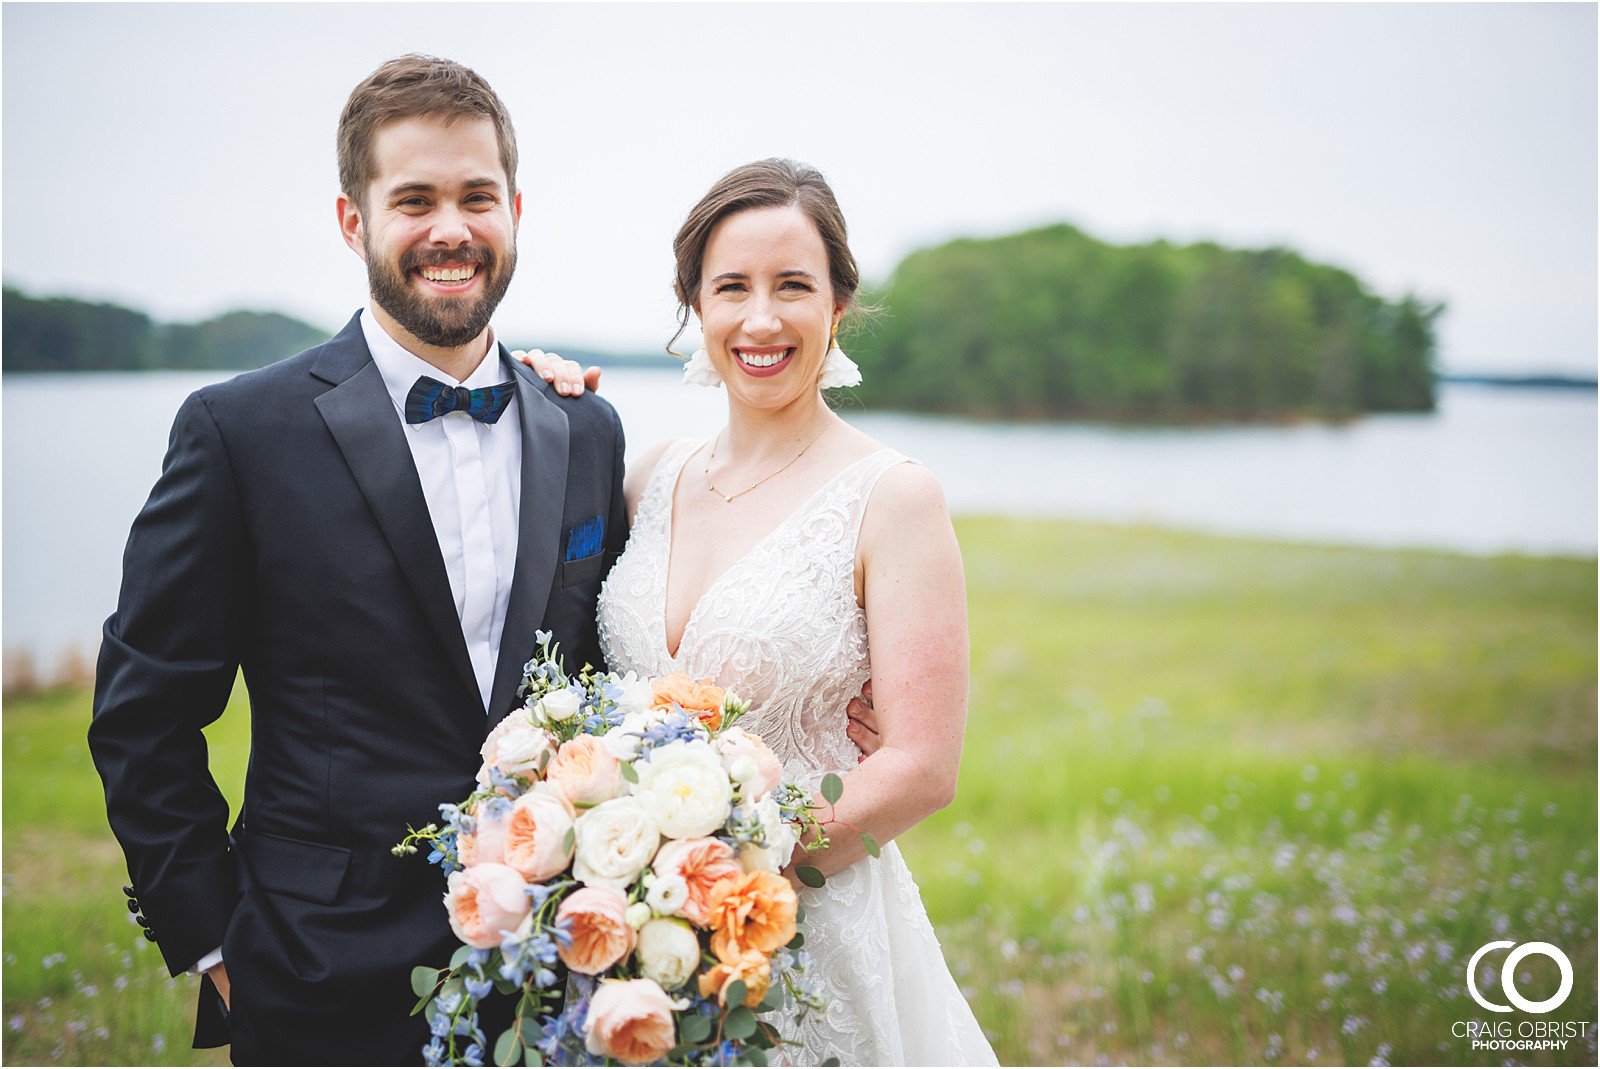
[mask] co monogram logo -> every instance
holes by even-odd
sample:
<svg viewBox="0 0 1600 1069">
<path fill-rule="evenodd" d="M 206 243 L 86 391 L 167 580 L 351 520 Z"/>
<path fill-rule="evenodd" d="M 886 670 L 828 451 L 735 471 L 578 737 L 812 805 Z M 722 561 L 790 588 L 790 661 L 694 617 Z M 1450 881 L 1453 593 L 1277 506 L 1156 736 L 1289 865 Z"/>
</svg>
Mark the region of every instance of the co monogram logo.
<svg viewBox="0 0 1600 1069">
<path fill-rule="evenodd" d="M 1471 997 L 1481 1006 L 1492 1011 L 1510 1014 L 1513 1005 L 1526 1013 L 1546 1013 L 1558 1007 L 1566 1000 L 1573 986 L 1573 972 L 1571 964 L 1564 952 L 1550 943 L 1538 941 L 1524 943 L 1519 946 L 1509 940 L 1497 940 L 1485 944 L 1474 953 L 1467 966 L 1467 985 Z M 1560 972 L 1560 985 L 1554 997 L 1541 1001 L 1532 1001 L 1524 998 L 1516 988 L 1515 969 L 1527 957 L 1534 954 L 1543 955 L 1555 962 Z M 1490 1002 L 1480 992 L 1476 983 L 1476 973 L 1479 962 L 1489 951 L 1516 947 L 1507 955 L 1500 971 L 1500 983 L 1511 1006 Z"/>
</svg>

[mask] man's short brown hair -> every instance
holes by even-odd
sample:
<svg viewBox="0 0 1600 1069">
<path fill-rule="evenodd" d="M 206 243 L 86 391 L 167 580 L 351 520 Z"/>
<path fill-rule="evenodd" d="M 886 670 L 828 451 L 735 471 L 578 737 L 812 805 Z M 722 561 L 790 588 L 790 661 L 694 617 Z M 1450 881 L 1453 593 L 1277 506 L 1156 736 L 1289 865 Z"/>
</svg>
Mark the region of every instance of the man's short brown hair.
<svg viewBox="0 0 1600 1069">
<path fill-rule="evenodd" d="M 376 171 L 372 145 L 376 131 L 390 122 L 417 117 L 443 117 L 447 123 L 461 117 L 490 119 L 494 123 L 502 163 L 506 172 L 508 196 L 516 193 L 517 145 L 509 114 L 500 99 L 481 76 L 459 63 L 414 52 L 385 62 L 353 90 L 341 114 L 338 130 L 338 165 L 341 190 L 364 211 L 366 191 Z"/>
</svg>

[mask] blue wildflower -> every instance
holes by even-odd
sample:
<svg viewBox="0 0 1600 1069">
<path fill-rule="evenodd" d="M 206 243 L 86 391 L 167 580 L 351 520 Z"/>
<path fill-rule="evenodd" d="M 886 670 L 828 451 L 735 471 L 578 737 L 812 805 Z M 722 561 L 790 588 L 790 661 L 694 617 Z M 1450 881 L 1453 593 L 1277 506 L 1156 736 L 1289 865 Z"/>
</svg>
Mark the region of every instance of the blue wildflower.
<svg viewBox="0 0 1600 1069">
<path fill-rule="evenodd" d="M 450 1018 L 445 1014 L 437 1011 L 429 1019 L 430 1032 L 436 1038 L 448 1035 L 451 1029 Z"/>
<path fill-rule="evenodd" d="M 487 978 L 481 979 L 468 978 L 464 981 L 466 990 L 473 999 L 481 1000 L 487 997 L 493 989 L 493 982 Z"/>
<path fill-rule="evenodd" d="M 464 1064 L 468 1066 L 483 1066 L 483 1052 L 481 1047 L 477 1044 L 473 1044 L 468 1046 L 463 1056 Z"/>
<path fill-rule="evenodd" d="M 444 1047 L 440 1039 L 436 1038 L 422 1049 L 425 1066 L 444 1066 L 446 1054 Z"/>
</svg>

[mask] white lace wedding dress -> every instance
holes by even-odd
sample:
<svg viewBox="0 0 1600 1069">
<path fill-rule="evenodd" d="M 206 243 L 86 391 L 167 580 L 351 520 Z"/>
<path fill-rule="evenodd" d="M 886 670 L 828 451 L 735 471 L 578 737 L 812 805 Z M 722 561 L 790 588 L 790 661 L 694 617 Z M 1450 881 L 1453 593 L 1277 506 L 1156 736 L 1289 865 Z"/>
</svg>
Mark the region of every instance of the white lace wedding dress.
<svg viewBox="0 0 1600 1069">
<path fill-rule="evenodd" d="M 669 446 L 654 470 L 637 510 L 627 547 L 599 593 L 599 637 L 610 669 L 658 676 L 680 671 L 730 687 L 753 705 L 742 726 L 759 734 L 783 761 L 786 777 L 814 790 L 827 772 L 846 773 L 857 764 L 858 752 L 846 734 L 846 705 L 869 677 L 866 620 L 853 595 L 857 540 L 866 501 L 882 472 L 908 458 L 883 449 L 846 467 L 712 584 L 690 614 L 676 657 L 667 652 L 665 609 L 673 491 L 680 471 L 700 442 L 686 441 Z M 883 845 L 880 859 L 866 858 L 800 895 L 808 929 L 806 943 L 829 1004 L 826 1014 L 783 1029 L 804 1048 L 785 1048 L 791 1065 L 815 1065 L 832 1056 L 843 1065 L 995 1065 L 996 1057 L 950 973 L 912 877 L 893 842 Z"/>
</svg>

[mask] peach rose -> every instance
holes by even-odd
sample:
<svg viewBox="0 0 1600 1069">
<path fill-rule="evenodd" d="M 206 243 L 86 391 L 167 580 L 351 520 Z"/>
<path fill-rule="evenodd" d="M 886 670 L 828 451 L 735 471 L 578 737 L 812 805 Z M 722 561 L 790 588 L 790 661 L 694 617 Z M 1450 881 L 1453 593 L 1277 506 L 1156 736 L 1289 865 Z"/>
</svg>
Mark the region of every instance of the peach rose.
<svg viewBox="0 0 1600 1069">
<path fill-rule="evenodd" d="M 796 932 L 797 895 L 786 878 L 764 870 L 757 870 L 723 879 L 711 891 L 710 926 L 713 930 L 710 947 L 718 959 L 726 963 L 734 963 L 752 949 L 768 956 L 792 939 Z"/>
<path fill-rule="evenodd" d="M 545 770 L 545 780 L 556 784 L 575 806 L 586 808 L 617 797 L 621 794 L 623 782 L 620 763 L 597 736 L 583 734 L 562 745 Z"/>
<path fill-rule="evenodd" d="M 756 1007 L 769 990 L 771 982 L 770 956 L 750 948 L 732 962 L 720 961 L 698 979 L 700 993 L 703 998 L 711 998 L 714 992 L 718 1004 L 725 1007 L 727 988 L 736 980 L 746 983 L 747 991 L 743 1004 L 751 1008 Z"/>
<path fill-rule="evenodd" d="M 657 879 L 675 876 L 681 878 L 688 888 L 688 896 L 678 913 L 699 927 L 709 928 L 711 907 L 714 901 L 713 890 L 720 881 L 740 875 L 742 870 L 731 847 L 716 839 L 707 837 L 669 840 L 657 853 L 651 867 Z"/>
<path fill-rule="evenodd" d="M 516 930 L 532 906 L 522 876 L 507 865 L 487 862 L 450 874 L 444 899 L 452 929 L 462 942 L 479 949 L 496 948 L 502 942 L 502 933 Z"/>
<path fill-rule="evenodd" d="M 629 1065 L 643 1065 L 661 1060 L 676 1044 L 673 1002 L 655 981 L 648 979 L 602 981 L 592 996 L 584 1025 L 585 1045 L 591 1054 L 604 1056 Z"/>
<path fill-rule="evenodd" d="M 506 838 L 511 807 L 503 798 L 496 797 L 479 802 L 473 814 L 475 830 L 461 836 L 457 846 L 458 859 L 465 869 L 484 862 L 505 863 Z"/>
<path fill-rule="evenodd" d="M 693 680 L 685 673 L 679 672 L 663 677 L 652 684 L 653 708 L 662 709 L 675 704 L 696 717 L 710 730 L 716 731 L 721 725 L 724 690 L 709 679 Z"/>
<path fill-rule="evenodd" d="M 758 801 L 778 786 L 782 778 L 783 768 L 781 761 L 761 738 L 739 727 L 732 727 L 716 739 L 714 745 L 731 777 L 742 784 L 744 802 Z"/>
<path fill-rule="evenodd" d="M 573 847 L 566 841 L 575 819 L 575 809 L 557 785 L 540 781 L 518 799 L 510 808 L 505 824 L 502 860 L 531 882 L 542 882 L 564 871 L 573 859 Z"/>
<path fill-rule="evenodd" d="M 560 959 L 574 971 L 591 975 L 597 974 L 617 964 L 635 948 L 636 932 L 626 921 L 627 901 L 621 893 L 608 887 L 583 887 L 569 895 L 557 909 L 557 924 L 565 922 L 571 938 L 567 946 L 558 951 Z"/>
</svg>

